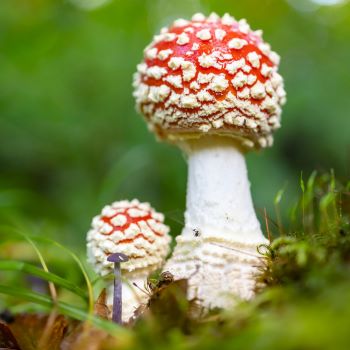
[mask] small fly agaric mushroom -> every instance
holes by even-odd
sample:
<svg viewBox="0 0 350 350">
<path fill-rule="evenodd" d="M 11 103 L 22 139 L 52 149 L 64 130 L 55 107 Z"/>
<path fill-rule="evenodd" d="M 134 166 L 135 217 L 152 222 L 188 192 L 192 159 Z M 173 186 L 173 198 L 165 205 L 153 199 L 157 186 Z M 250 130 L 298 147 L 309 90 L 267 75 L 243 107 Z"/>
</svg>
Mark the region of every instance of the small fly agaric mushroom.
<svg viewBox="0 0 350 350">
<path fill-rule="evenodd" d="M 106 276 L 113 273 L 115 260 L 111 255 L 117 253 L 130 259 L 120 264 L 121 271 L 126 280 L 122 282 L 122 322 L 128 322 L 133 315 L 138 306 L 147 302 L 148 298 L 147 294 L 143 289 L 150 274 L 162 266 L 169 251 L 169 244 L 171 239 L 169 235 L 169 228 L 164 223 L 164 216 L 153 209 L 149 203 L 141 203 L 135 199 L 131 201 L 124 200 L 115 202 L 103 208 L 101 215 L 94 217 L 91 230 L 87 233 L 87 252 L 89 261 L 99 275 Z M 107 291 L 108 297 L 107 303 L 110 310 L 112 310 L 113 302 L 113 284 L 111 283 Z"/>
<path fill-rule="evenodd" d="M 144 61 L 138 65 L 134 80 L 134 94 L 138 109 L 144 116 L 150 129 L 161 139 L 177 144 L 186 153 L 189 166 L 185 226 L 181 235 L 177 237 L 177 246 L 166 267 L 177 278 L 189 278 L 189 298 L 195 297 L 206 307 L 231 307 L 235 297 L 247 299 L 253 296 L 254 284 L 253 275 L 259 262 L 258 245 L 268 243 L 262 233 L 253 207 L 244 156 L 246 150 L 271 146 L 273 142 L 272 134 L 280 125 L 281 107 L 286 100 L 282 77 L 277 73 L 279 57 L 262 38 L 262 31 L 252 31 L 245 19 L 237 21 L 227 13 L 221 18 L 213 13 L 207 18 L 201 14 L 195 14 L 190 21 L 178 19 L 168 28 L 163 28 L 144 52 Z"/>
</svg>

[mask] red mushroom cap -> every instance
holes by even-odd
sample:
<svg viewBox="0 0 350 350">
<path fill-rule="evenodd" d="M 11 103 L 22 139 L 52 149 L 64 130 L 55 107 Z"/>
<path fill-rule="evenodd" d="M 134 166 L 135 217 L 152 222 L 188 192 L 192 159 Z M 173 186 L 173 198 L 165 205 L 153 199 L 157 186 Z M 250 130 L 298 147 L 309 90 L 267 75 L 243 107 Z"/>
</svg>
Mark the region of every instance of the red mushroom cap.
<svg viewBox="0 0 350 350">
<path fill-rule="evenodd" d="M 88 256 L 90 262 L 94 267 L 97 273 L 104 275 L 111 273 L 113 270 L 113 264 L 107 260 L 110 255 L 116 253 L 122 253 L 129 257 L 129 261 L 122 264 L 121 268 L 127 271 L 135 271 L 146 270 L 152 272 L 161 266 L 169 251 L 169 244 L 170 240 L 169 231 L 169 227 L 164 224 L 164 216 L 156 211 L 147 203 L 141 203 L 135 199 L 131 201 L 119 201 L 104 207 L 101 214 L 95 217 L 92 222 L 92 227 L 87 236 Z"/>
<path fill-rule="evenodd" d="M 247 146 L 264 147 L 272 144 L 272 132 L 280 126 L 281 107 L 285 102 L 285 94 L 282 77 L 278 74 L 279 56 L 270 49 L 270 45 L 261 40 L 262 31 L 252 31 L 245 19 L 238 21 L 226 14 L 221 18 L 214 14 L 206 18 L 201 14 L 195 14 L 190 22 L 182 19 L 175 21 L 171 27 L 162 29 L 160 35 L 156 35 L 152 43 L 145 49 L 144 60 L 138 67 L 138 71 L 135 75 L 134 82 L 136 103 L 138 108 L 145 117 L 151 129 L 162 139 L 173 141 L 201 136 L 206 134 L 225 135 L 240 138 Z"/>
</svg>

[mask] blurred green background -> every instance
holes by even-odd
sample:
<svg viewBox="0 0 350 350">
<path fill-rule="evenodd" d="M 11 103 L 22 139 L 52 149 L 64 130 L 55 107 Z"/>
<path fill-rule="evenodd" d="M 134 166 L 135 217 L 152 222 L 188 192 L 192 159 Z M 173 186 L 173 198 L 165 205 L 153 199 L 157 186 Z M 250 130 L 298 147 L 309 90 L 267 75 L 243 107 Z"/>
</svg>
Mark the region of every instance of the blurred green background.
<svg viewBox="0 0 350 350">
<path fill-rule="evenodd" d="M 273 200 L 277 191 L 287 185 L 287 193 L 283 203 L 288 208 L 295 195 L 301 171 L 307 176 L 314 169 L 323 170 L 334 169 L 337 176 L 349 176 L 350 142 L 350 97 L 350 2 L 336 0 L 125 0 L 0 0 L 0 218 L 2 223 L 10 221 L 24 225 L 31 231 L 54 238 L 80 252 L 85 250 L 85 235 L 92 217 L 98 213 L 103 205 L 115 200 L 135 197 L 148 202 L 166 214 L 174 235 L 179 233 L 185 203 L 186 165 L 180 151 L 173 146 L 157 143 L 140 116 L 135 112 L 131 83 L 136 64 L 141 60 L 143 48 L 149 43 L 154 33 L 178 17 L 189 17 L 196 12 L 229 12 L 237 18 L 246 18 L 254 29 L 263 28 L 265 38 L 282 57 L 280 71 L 285 79 L 288 101 L 284 109 L 282 128 L 276 134 L 274 147 L 259 153 L 250 153 L 247 157 L 254 200 L 259 214 L 266 207 L 272 216 Z"/>
</svg>

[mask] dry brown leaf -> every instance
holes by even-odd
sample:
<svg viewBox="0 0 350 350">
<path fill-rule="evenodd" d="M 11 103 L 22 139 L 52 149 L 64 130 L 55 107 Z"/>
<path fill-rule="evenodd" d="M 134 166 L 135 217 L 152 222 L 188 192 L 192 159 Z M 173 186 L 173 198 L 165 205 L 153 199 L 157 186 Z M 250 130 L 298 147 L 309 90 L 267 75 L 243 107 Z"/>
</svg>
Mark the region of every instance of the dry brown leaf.
<svg viewBox="0 0 350 350">
<path fill-rule="evenodd" d="M 37 314 L 20 314 L 15 316 L 15 321 L 9 325 L 9 327 L 22 350 L 37 350 L 40 346 L 40 350 L 59 350 L 63 338 L 67 330 L 68 323 L 64 316 L 60 315 L 55 317 L 53 321 L 50 321 L 50 329 L 47 328 L 48 322 L 50 320 L 50 316 Z M 48 333 L 44 343 L 41 342 L 44 330 Z"/>
<path fill-rule="evenodd" d="M 102 342 L 108 338 L 108 334 L 105 331 L 94 328 L 86 323 L 84 324 L 78 324 L 74 327 L 72 327 L 72 330 L 62 342 L 61 346 L 61 350 L 100 350 Z"/>
<path fill-rule="evenodd" d="M 15 350 L 21 350 L 14 336 L 8 326 L 8 325 L 0 321 L 0 348 L 2 349 Z"/>
<path fill-rule="evenodd" d="M 94 314 L 99 317 L 103 319 L 108 319 L 109 317 L 110 311 L 107 305 L 106 306 L 107 299 L 107 295 L 105 287 L 101 292 L 95 303 L 94 308 Z"/>
</svg>

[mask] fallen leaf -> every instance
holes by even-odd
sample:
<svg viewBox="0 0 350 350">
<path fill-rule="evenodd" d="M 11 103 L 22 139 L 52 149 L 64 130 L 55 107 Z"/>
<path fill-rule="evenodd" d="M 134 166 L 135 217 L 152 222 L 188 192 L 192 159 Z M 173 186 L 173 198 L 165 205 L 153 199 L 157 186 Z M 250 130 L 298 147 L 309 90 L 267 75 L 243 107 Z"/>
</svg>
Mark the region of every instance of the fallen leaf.
<svg viewBox="0 0 350 350">
<path fill-rule="evenodd" d="M 99 317 L 103 319 L 108 319 L 109 317 L 110 311 L 107 305 L 106 306 L 107 298 L 106 288 L 104 288 L 101 292 L 95 303 L 94 308 L 94 314 Z"/>
<path fill-rule="evenodd" d="M 96 350 L 100 349 L 103 341 L 108 338 L 108 334 L 105 331 L 91 327 L 87 322 L 83 324 L 79 324 L 74 328 L 72 328 L 69 334 L 65 338 L 62 342 L 60 350 Z"/>
<path fill-rule="evenodd" d="M 26 350 L 36 350 L 40 348 L 40 350 L 59 350 L 61 342 L 67 330 L 68 323 L 64 316 L 60 315 L 55 317 L 51 322 L 50 319 L 50 315 L 30 314 L 20 314 L 15 317 L 14 322 L 9 325 L 9 327 L 13 334 L 21 349 Z M 46 339 L 42 340 L 44 330 L 47 334 Z M 49 329 L 48 326 L 48 320 L 49 322 Z"/>
<path fill-rule="evenodd" d="M 14 336 L 8 326 L 8 325 L 0 321 L 0 348 L 2 349 L 15 350 L 21 350 Z"/>
</svg>

